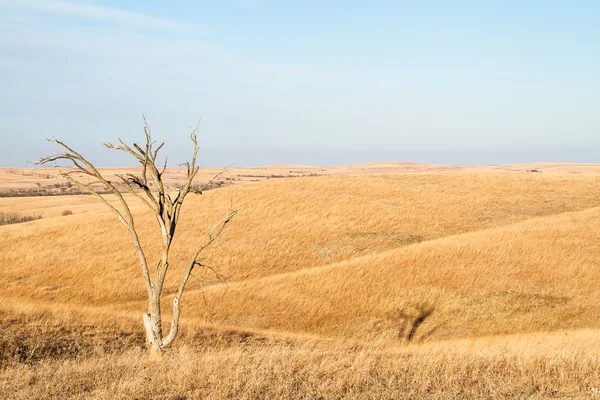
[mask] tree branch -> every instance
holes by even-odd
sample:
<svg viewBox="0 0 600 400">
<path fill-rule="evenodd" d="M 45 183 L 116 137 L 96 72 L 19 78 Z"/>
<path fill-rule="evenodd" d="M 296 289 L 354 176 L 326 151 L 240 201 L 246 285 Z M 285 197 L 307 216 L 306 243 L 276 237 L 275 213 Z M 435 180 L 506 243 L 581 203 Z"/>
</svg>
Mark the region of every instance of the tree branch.
<svg viewBox="0 0 600 400">
<path fill-rule="evenodd" d="M 181 283 L 173 301 L 173 313 L 170 332 L 163 341 L 163 346 L 168 346 L 173 341 L 177 334 L 178 330 L 180 314 L 180 302 L 187 283 L 195 266 L 199 265 L 204 266 L 197 261 L 201 252 L 217 239 L 222 233 L 228 225 L 228 223 L 242 210 L 234 210 L 227 214 L 227 216 L 220 221 L 213 227 L 208 236 L 208 240 L 203 244 L 199 246 L 185 272 Z"/>
<path fill-rule="evenodd" d="M 141 246 L 130 209 L 121 192 L 94 167 L 90 162 L 77 152 L 63 142 L 54 138 L 47 140 L 57 144 L 68 151 L 64 153 L 58 153 L 47 157 L 41 158 L 37 164 L 42 165 L 63 160 L 68 161 L 75 166 L 77 170 L 86 175 L 96 178 L 98 182 L 103 185 L 115 195 L 119 201 L 122 207 L 121 212 L 113 206 L 101 195 L 89 185 L 84 184 L 71 176 L 68 172 L 61 174 L 69 181 L 92 194 L 102 201 L 117 217 L 129 230 L 133 243 L 141 265 L 143 278 L 149 295 L 151 294 L 152 286 L 145 254 Z"/>
</svg>

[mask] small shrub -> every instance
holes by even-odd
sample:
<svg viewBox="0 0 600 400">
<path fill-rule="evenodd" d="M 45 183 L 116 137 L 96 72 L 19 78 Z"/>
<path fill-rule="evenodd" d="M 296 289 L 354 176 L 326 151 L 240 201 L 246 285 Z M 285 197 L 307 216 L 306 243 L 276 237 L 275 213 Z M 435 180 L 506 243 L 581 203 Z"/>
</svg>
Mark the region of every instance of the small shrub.
<svg viewBox="0 0 600 400">
<path fill-rule="evenodd" d="M 13 212 L 0 212 L 0 225 L 5 225 L 26 222 L 42 218 L 41 214 L 31 215 L 24 215 L 19 213 Z"/>
<path fill-rule="evenodd" d="M 222 181 L 211 181 L 205 184 L 193 184 L 192 187 L 195 190 L 199 190 L 206 191 L 221 188 L 229 184 L 231 184 L 230 182 Z"/>
<path fill-rule="evenodd" d="M 61 215 L 66 216 L 71 215 L 73 214 L 72 210 L 68 209 L 62 211 Z"/>
</svg>

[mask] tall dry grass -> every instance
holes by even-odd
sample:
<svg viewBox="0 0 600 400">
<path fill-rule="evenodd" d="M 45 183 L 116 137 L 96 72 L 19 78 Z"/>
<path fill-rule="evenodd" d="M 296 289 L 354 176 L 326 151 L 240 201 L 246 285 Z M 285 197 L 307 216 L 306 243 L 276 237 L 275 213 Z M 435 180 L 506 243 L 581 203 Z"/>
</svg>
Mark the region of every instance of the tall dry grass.
<svg viewBox="0 0 600 400">
<path fill-rule="evenodd" d="M 209 229 L 232 205 L 244 209 L 229 230 L 203 260 L 231 278 L 226 286 L 199 272 L 183 299 L 183 330 L 180 343 L 159 366 L 144 368 L 139 333 L 146 300 L 137 262 L 125 230 L 102 208 L 45 198 L 38 203 L 11 204 L 25 209 L 71 207 L 78 211 L 68 218 L 47 218 L 27 224 L 0 227 L 0 294 L 4 331 L 3 348 L 11 349 L 1 376 L 5 397 L 12 398 L 315 398 L 498 398 L 566 396 L 591 396 L 600 383 L 597 353 L 600 309 L 598 305 L 600 232 L 600 175 L 510 174 L 481 174 L 311 177 L 220 189 L 190 199 L 185 206 L 166 291 L 172 293 L 184 263 Z M 154 220 L 140 207 L 134 206 L 143 243 L 151 257 L 158 253 Z M 212 325 L 207 319 L 202 287 L 206 291 Z M 427 316 L 415 326 L 420 314 Z"/>
<path fill-rule="evenodd" d="M 7 399 L 49 399 L 62 398 L 85 399 L 222 399 L 226 398 L 245 399 L 281 398 L 292 399 L 393 399 L 436 398 L 442 399 L 485 398 L 588 398 L 594 396 L 600 380 L 599 358 L 596 350 L 600 344 L 598 331 L 583 330 L 569 333 L 539 334 L 522 337 L 493 338 L 445 342 L 424 346 L 393 347 L 387 346 L 367 346 L 356 343 L 306 340 L 282 341 L 259 336 L 251 338 L 240 332 L 201 337 L 206 341 L 185 341 L 158 363 L 147 365 L 145 352 L 136 346 L 122 351 L 116 346 L 107 345 L 110 340 L 82 348 L 80 353 L 64 351 L 32 363 L 14 363 L 0 372 L 0 393 Z"/>
<path fill-rule="evenodd" d="M 34 215 L 24 214 L 16 212 L 4 212 L 0 211 L 0 225 L 7 225 L 33 221 L 41 218 L 41 215 Z"/>
<path fill-rule="evenodd" d="M 600 328 L 600 305 L 596 299 L 600 282 L 600 221 L 600 208 L 534 219 L 507 226 L 446 237 L 333 264 L 264 278 L 208 288 L 205 293 L 210 300 L 213 320 L 244 327 L 310 332 L 322 335 L 382 341 L 396 341 L 404 336 L 418 317 L 427 311 L 431 312 L 418 328 L 414 340 L 427 340 L 559 329 Z M 202 307 L 203 301 L 196 290 L 187 294 L 186 303 L 193 309 Z"/>
<path fill-rule="evenodd" d="M 505 225 L 532 218 L 594 207 L 600 203 L 600 178 L 596 175 L 492 174 L 461 175 L 419 175 L 322 177 L 264 182 L 259 184 L 221 189 L 190 199 L 186 205 L 173 252 L 171 280 L 167 282 L 167 290 L 174 288 L 179 279 L 177 273 L 188 260 L 193 248 L 232 205 L 244 209 L 230 229 L 206 254 L 207 260 L 235 282 L 325 265 L 446 236 Z M 11 266 L 6 273 L 6 296 L 22 294 L 45 301 L 73 301 L 89 305 L 104 305 L 118 297 L 120 303 L 144 298 L 137 262 L 126 232 L 109 212 L 92 215 L 78 212 L 69 219 L 45 219 L 26 229 L 19 227 L 3 227 L 0 245 L 11 250 L 2 252 L 0 262 Z M 159 253 L 154 219 L 142 209 L 137 209 L 140 216 L 138 226 L 145 246 L 151 255 Z M 32 286 L 38 289 L 57 286 L 57 290 L 38 290 L 34 293 L 27 293 Z M 81 290 L 82 282 L 93 290 Z M 26 276 L 26 280 L 16 278 Z"/>
</svg>

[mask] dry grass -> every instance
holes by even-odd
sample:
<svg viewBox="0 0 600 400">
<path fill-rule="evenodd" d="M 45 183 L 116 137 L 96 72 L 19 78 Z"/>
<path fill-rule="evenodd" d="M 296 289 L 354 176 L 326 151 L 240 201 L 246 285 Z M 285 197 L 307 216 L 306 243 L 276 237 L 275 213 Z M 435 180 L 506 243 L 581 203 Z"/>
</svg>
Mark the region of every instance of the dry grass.
<svg viewBox="0 0 600 400">
<path fill-rule="evenodd" d="M 378 399 L 451 398 L 546 398 L 553 397 L 590 398 L 600 379 L 599 358 L 596 350 L 600 344 L 599 331 L 588 330 L 510 337 L 444 342 L 422 346 L 367 346 L 354 343 L 307 340 L 282 340 L 230 331 L 203 331 L 192 340 L 188 337 L 159 364 L 146 365 L 146 356 L 136 340 L 124 340 L 132 334 L 116 332 L 113 341 L 100 329 L 86 341 L 86 329 L 76 328 L 72 340 L 78 342 L 78 348 L 53 346 L 51 357 L 28 362 L 13 362 L 0 375 L 4 399 L 42 399 L 65 398 L 88 399 L 194 399 L 198 398 L 215 399 L 229 398 L 242 399 L 282 398 L 301 399 L 327 398 Z M 47 337 L 52 337 L 54 332 L 46 319 L 41 324 Z M 69 338 L 69 325 L 62 321 L 60 338 Z M 37 323 L 30 316 L 29 324 Z"/>
<path fill-rule="evenodd" d="M 47 218 L 27 224 L 0 227 L 0 283 L 4 324 L 3 347 L 12 348 L 2 373 L 6 398 L 55 398 L 65 394 L 77 398 L 279 398 L 497 398 L 571 396 L 592 396 L 591 388 L 600 386 L 598 356 L 600 309 L 597 301 L 600 284 L 600 174 L 479 173 L 317 177 L 267 181 L 252 185 L 223 188 L 188 199 L 177 240 L 167 292 L 171 294 L 194 245 L 232 205 L 244 209 L 230 229 L 207 255 L 205 261 L 231 278 L 227 286 L 200 274 L 183 298 L 183 335 L 180 343 L 159 366 L 144 367 L 138 334 L 145 296 L 138 267 L 125 230 L 90 199 L 44 198 L 21 203 L 13 199 L 0 199 L 19 212 L 47 208 L 56 217 L 66 207 L 77 211 L 68 218 Z M 156 254 L 154 220 L 140 207 L 134 206 L 143 242 L 150 254 Z M 203 279 L 214 325 L 208 323 L 199 279 Z"/>
<path fill-rule="evenodd" d="M 34 215 L 27 215 L 16 212 L 0 212 L 0 225 L 6 225 L 27 222 L 39 219 L 42 217 L 40 214 Z"/>
<path fill-rule="evenodd" d="M 600 226 L 600 208 L 530 220 L 507 226 L 442 238 L 353 259 L 334 264 L 271 277 L 209 288 L 206 294 L 211 301 L 214 320 L 247 327 L 308 332 L 331 336 L 373 340 L 394 341 L 421 315 L 428 311 L 433 311 L 419 327 L 415 339 L 426 340 L 548 330 L 592 327 L 600 329 L 600 306 L 596 298 L 600 284 L 600 230 L 590 228 Z M 195 292 L 190 292 L 187 301 L 190 307 L 200 307 L 202 302 Z"/>
</svg>

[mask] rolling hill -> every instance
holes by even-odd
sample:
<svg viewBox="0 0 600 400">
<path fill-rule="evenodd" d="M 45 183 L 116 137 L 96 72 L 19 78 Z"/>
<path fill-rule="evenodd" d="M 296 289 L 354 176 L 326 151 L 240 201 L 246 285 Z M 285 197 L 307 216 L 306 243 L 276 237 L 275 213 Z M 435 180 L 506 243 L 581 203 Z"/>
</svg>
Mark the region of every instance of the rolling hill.
<svg viewBox="0 0 600 400">
<path fill-rule="evenodd" d="M 442 396 L 438 389 L 459 397 L 468 393 L 476 397 L 509 397 L 524 390 L 538 396 L 563 393 L 587 394 L 591 386 L 598 385 L 597 356 L 581 352 L 597 345 L 600 326 L 600 259 L 600 175 L 593 173 L 458 172 L 446 173 L 329 175 L 266 180 L 249 185 L 233 185 L 188 198 L 176 240 L 166 292 L 173 294 L 186 260 L 212 227 L 231 207 L 243 210 L 220 240 L 206 252 L 205 262 L 229 277 L 225 284 L 206 271 L 197 273 L 183 298 L 183 343 L 174 357 L 186 357 L 187 368 L 205 377 L 194 360 L 203 360 L 216 378 L 235 381 L 254 362 L 288 386 L 296 368 L 305 379 L 333 376 L 338 385 L 349 379 L 347 397 L 368 397 L 368 390 L 378 390 L 382 398 Z M 96 206 L 87 207 L 82 196 L 51 197 L 55 208 L 78 199 L 81 209 L 66 217 L 53 213 L 37 221 L 0 227 L 1 309 L 5 315 L 18 315 L 17 321 L 48 321 L 49 326 L 84 325 L 116 332 L 140 331 L 145 294 L 137 262 L 127 234 L 111 214 Z M 143 244 L 150 255 L 158 255 L 156 226 L 151 216 L 139 204 L 134 207 Z M 221 384 L 218 394 L 250 398 L 286 393 Z M 6 370 L 18 393 L 31 394 L 23 383 L 27 373 L 18 366 Z M 341 388 L 300 383 L 307 398 L 330 395 Z M 126 360 L 107 353 L 102 360 L 125 371 Z M 87 376 L 71 359 L 44 364 L 60 363 L 64 369 Z M 226 347 L 218 336 L 234 331 L 236 339 Z M 5 199 L 2 207 L 20 210 L 17 199 Z M 239 365 L 237 372 L 221 364 L 237 357 Z M 566 369 L 556 368 L 558 362 L 570 358 L 572 364 Z M 42 365 L 36 376 L 51 376 L 53 372 Z M 89 369 L 95 368 L 91 357 L 79 361 Z M 266 377 L 254 372 L 256 385 L 263 384 Z M 505 386 L 490 386 L 493 381 L 506 381 Z M 93 384 L 97 398 L 104 390 Z M 279 362 L 283 375 L 272 371 Z M 200 384 L 198 394 L 210 397 Z M 252 348 L 251 360 L 241 355 Z M 357 364 L 356 357 L 364 357 L 366 364 Z M 526 377 L 514 377 L 519 368 Z M 337 368 L 347 369 L 343 378 Z M 463 371 L 454 362 L 467 365 Z"/>
</svg>

